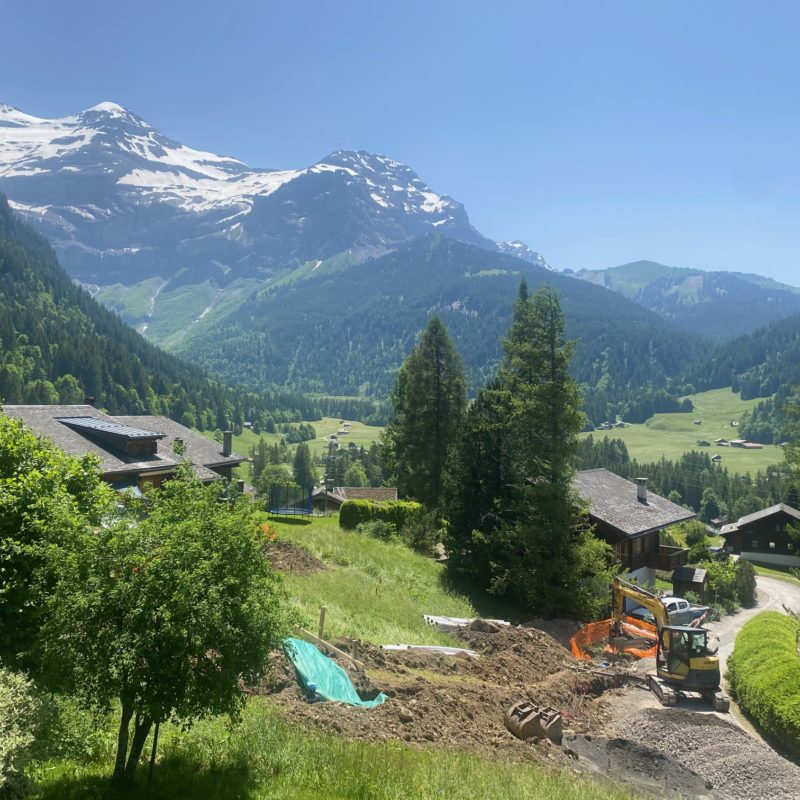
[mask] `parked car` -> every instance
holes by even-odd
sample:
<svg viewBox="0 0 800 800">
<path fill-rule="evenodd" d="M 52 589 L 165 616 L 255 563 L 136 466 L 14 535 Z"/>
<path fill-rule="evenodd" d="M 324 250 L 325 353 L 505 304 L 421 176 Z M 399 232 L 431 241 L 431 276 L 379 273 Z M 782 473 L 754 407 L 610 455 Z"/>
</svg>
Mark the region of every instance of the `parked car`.
<svg viewBox="0 0 800 800">
<path fill-rule="evenodd" d="M 694 605 L 682 598 L 668 596 L 660 598 L 667 609 L 670 625 L 688 625 L 696 619 L 705 615 L 710 610 L 708 606 Z M 641 606 L 626 612 L 627 616 L 655 624 L 655 619 L 650 611 Z"/>
</svg>

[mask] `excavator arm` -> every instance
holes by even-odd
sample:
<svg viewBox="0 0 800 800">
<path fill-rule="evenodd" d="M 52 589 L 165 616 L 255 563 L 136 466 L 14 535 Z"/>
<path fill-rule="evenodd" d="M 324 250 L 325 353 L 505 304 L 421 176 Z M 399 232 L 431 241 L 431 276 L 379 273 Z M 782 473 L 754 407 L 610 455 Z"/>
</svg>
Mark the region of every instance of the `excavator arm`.
<svg viewBox="0 0 800 800">
<path fill-rule="evenodd" d="M 612 629 L 618 632 L 624 611 L 624 600 L 629 598 L 652 613 L 656 621 L 656 625 L 659 632 L 669 624 L 667 609 L 659 597 L 645 589 L 615 577 L 612 583 L 613 606 L 612 611 Z"/>
</svg>

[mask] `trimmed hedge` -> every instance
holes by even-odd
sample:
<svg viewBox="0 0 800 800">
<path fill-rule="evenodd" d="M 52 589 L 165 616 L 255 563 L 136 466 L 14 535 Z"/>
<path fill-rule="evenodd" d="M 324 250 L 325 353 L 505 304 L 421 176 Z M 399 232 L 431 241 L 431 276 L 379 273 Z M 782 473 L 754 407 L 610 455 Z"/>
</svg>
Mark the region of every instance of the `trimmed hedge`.
<svg viewBox="0 0 800 800">
<path fill-rule="evenodd" d="M 348 530 L 354 530 L 359 524 L 379 520 L 395 526 L 398 531 L 403 528 L 407 521 L 421 510 L 421 504 L 411 501 L 389 501 L 377 502 L 366 500 L 346 500 L 341 506 L 339 516 L 339 524 L 341 528 Z"/>
<path fill-rule="evenodd" d="M 733 653 L 729 660 L 727 677 L 740 705 L 758 724 L 768 734 L 794 753 L 800 755 L 800 655 L 797 650 L 800 622 L 794 618 L 777 612 L 768 611 L 761 613 L 745 624 L 736 639 Z"/>
</svg>

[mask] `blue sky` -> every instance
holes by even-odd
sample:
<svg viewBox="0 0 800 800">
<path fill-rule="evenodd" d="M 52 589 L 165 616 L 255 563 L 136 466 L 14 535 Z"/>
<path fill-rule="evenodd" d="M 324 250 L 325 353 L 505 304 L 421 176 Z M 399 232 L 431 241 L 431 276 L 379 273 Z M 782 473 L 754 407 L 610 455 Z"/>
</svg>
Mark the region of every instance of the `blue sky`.
<svg viewBox="0 0 800 800">
<path fill-rule="evenodd" d="M 109 99 L 123 104 L 175 139 L 267 167 L 303 167 L 336 149 L 368 149 L 409 163 L 431 187 L 464 203 L 475 226 L 494 239 L 522 238 L 558 268 L 611 266 L 642 258 L 674 265 L 759 272 L 800 286 L 800 47 L 800 3 L 764 1 L 584 2 L 414 2 L 202 2 L 30 2 L 4 4 L 0 99 L 38 116 L 61 116 Z"/>
</svg>

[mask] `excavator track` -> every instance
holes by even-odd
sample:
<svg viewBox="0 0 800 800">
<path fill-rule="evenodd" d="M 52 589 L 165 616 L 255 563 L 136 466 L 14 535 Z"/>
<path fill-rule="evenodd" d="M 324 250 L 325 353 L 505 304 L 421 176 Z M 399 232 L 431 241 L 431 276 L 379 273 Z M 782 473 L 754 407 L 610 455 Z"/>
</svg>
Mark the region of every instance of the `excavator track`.
<svg viewBox="0 0 800 800">
<path fill-rule="evenodd" d="M 678 694 L 675 690 L 664 681 L 653 675 L 648 677 L 648 684 L 651 691 L 664 706 L 675 706 L 677 702 Z"/>
</svg>

